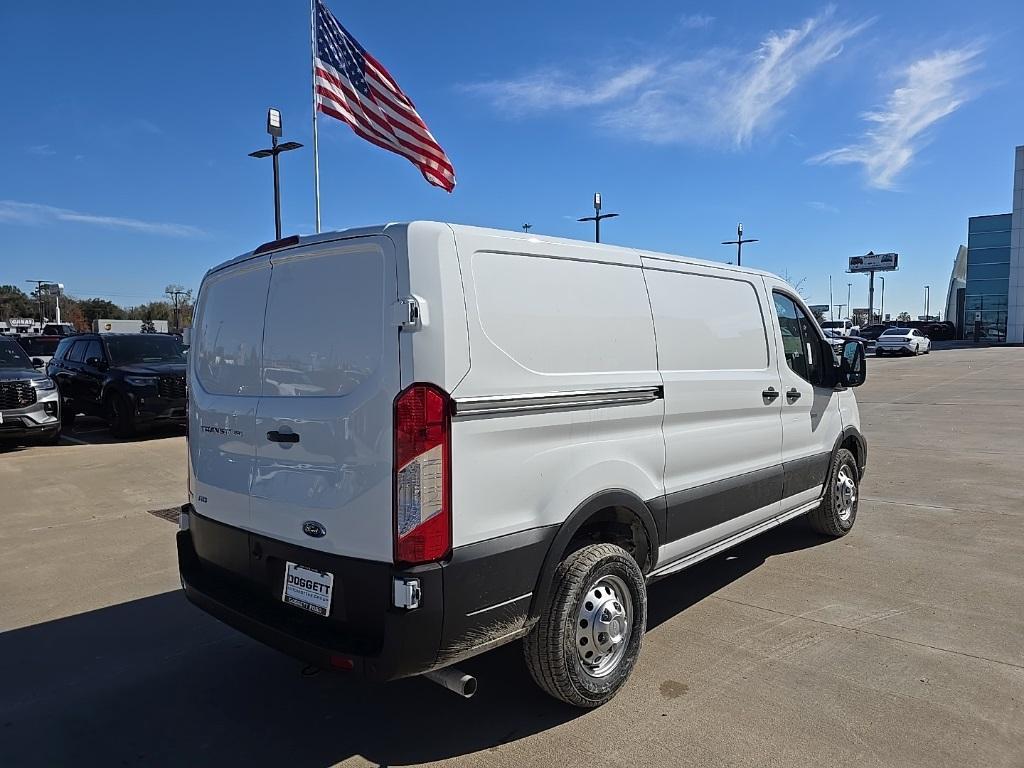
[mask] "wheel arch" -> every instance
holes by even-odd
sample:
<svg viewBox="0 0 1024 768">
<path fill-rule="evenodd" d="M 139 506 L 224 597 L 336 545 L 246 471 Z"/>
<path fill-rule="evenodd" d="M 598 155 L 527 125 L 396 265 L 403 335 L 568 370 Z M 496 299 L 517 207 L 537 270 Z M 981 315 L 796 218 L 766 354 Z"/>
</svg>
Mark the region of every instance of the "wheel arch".
<svg viewBox="0 0 1024 768">
<path fill-rule="evenodd" d="M 867 458 L 867 442 L 863 435 L 857 427 L 847 426 L 842 431 L 835 441 L 830 462 L 834 459 L 839 450 L 843 448 L 849 449 L 854 456 L 857 466 L 859 476 L 863 477 L 866 468 Z"/>
<path fill-rule="evenodd" d="M 542 564 L 528 614 L 530 620 L 538 617 L 549 596 L 555 572 L 559 564 L 571 550 L 571 545 L 595 525 L 616 524 L 629 524 L 635 539 L 638 532 L 642 534 L 645 551 L 642 562 L 638 563 L 643 573 L 649 573 L 656 566 L 659 543 L 659 536 L 654 517 L 645 501 L 634 493 L 623 489 L 609 489 L 594 494 L 577 506 L 561 525 L 548 549 Z"/>
</svg>

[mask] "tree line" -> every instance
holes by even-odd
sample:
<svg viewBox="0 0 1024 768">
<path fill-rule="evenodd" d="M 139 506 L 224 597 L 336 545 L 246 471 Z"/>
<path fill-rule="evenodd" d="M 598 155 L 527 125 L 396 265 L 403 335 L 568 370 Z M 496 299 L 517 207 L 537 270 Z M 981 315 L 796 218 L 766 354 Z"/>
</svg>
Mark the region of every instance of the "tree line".
<svg viewBox="0 0 1024 768">
<path fill-rule="evenodd" d="M 171 328 L 175 326 L 175 305 L 173 299 L 177 297 L 178 313 L 177 329 L 191 324 L 193 308 L 192 290 L 184 290 L 180 285 L 169 285 L 164 291 L 170 298 L 129 306 L 122 306 L 104 298 L 81 298 L 65 294 L 60 297 L 61 321 L 72 323 L 78 331 L 91 331 L 93 321 L 98 319 L 166 320 Z M 38 318 L 40 313 L 40 298 L 35 291 L 25 292 L 13 285 L 0 285 L 0 320 L 6 321 L 17 317 Z M 42 298 L 42 310 L 48 321 L 54 321 L 56 314 L 54 305 L 55 297 L 44 294 Z"/>
</svg>

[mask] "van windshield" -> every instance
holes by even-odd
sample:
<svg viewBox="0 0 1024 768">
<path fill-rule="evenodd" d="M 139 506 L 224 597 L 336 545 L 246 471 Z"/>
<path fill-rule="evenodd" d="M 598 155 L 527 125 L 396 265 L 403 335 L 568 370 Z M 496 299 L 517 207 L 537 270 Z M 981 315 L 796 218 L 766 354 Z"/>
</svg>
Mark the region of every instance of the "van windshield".
<svg viewBox="0 0 1024 768">
<path fill-rule="evenodd" d="M 105 340 L 113 365 L 124 365 L 144 363 L 185 363 L 185 357 L 183 343 L 177 337 L 158 334 L 144 334 L 136 336 L 107 336 Z"/>
</svg>

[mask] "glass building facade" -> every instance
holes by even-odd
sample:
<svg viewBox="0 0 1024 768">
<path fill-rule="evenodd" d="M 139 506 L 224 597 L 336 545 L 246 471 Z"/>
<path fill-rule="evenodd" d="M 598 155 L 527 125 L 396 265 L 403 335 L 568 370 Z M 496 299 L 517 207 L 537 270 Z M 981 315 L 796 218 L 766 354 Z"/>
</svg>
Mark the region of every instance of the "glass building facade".
<svg viewBox="0 0 1024 768">
<path fill-rule="evenodd" d="M 1012 214 L 973 217 L 969 219 L 966 283 L 964 306 L 963 331 L 965 337 L 972 338 L 974 333 L 976 313 L 981 312 L 981 339 L 993 342 L 1006 342 L 1009 288 Z"/>
</svg>

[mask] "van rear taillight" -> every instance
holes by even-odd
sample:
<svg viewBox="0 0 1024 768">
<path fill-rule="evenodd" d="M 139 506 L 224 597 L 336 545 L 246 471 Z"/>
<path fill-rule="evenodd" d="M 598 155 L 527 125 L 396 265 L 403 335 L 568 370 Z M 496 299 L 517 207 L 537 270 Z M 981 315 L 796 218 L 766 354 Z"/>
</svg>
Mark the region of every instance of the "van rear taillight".
<svg viewBox="0 0 1024 768">
<path fill-rule="evenodd" d="M 433 561 L 446 557 L 451 547 L 450 489 L 451 471 L 449 397 L 444 391 L 432 385 L 414 384 L 401 393 L 395 401 L 394 416 L 394 505 L 395 559 L 396 563 L 413 564 Z"/>
</svg>

